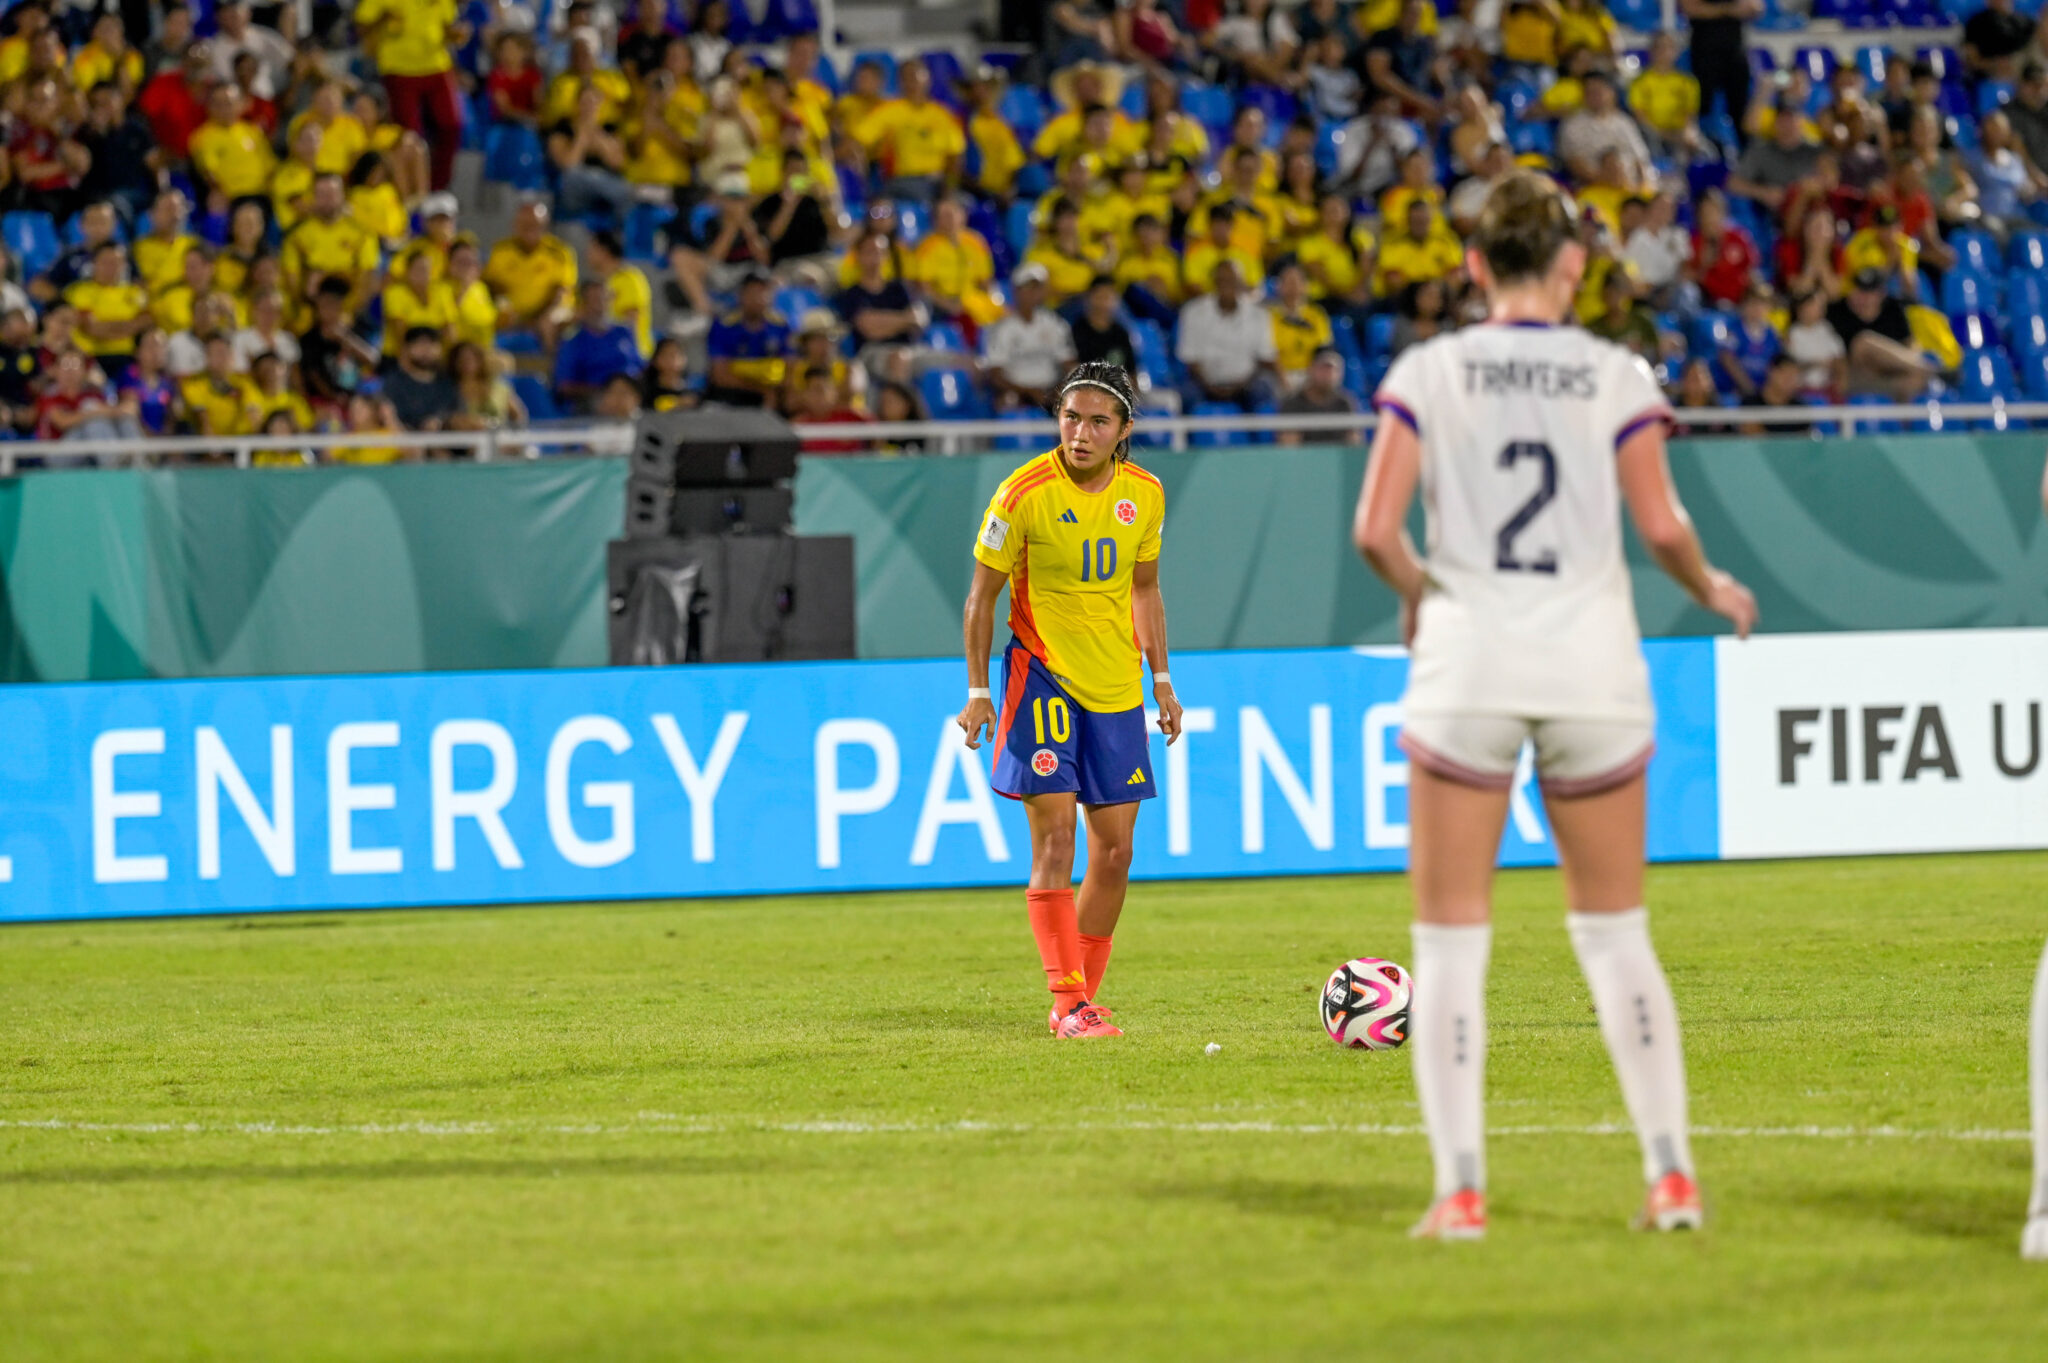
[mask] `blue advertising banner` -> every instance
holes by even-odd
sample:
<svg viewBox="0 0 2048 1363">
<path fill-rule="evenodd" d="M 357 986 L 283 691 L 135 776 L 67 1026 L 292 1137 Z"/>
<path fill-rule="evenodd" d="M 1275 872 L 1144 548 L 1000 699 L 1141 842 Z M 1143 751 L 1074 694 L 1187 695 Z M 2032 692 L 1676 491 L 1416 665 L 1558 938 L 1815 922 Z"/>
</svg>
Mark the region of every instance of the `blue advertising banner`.
<svg viewBox="0 0 2048 1363">
<path fill-rule="evenodd" d="M 1022 883 L 1030 854 L 1021 809 L 988 788 L 989 752 L 968 753 L 953 722 L 965 688 L 957 661 L 925 661 L 29 686 L 0 689 L 0 921 L 311 908 L 667 897 Z M 1140 816 L 1134 873 L 1144 879 L 1399 870 L 1406 846 L 1406 761 L 1395 743 L 1406 664 L 1398 650 L 1325 650 L 1192 653 L 1174 658 L 1189 732 L 1172 750 L 1153 736 L 1161 794 Z M 1719 855 L 1713 646 L 1702 639 L 1647 644 L 1659 715 L 1659 754 L 1651 769 L 1651 854 L 1661 860 Z M 1533 780 L 1524 770 L 1501 853 L 1509 866 L 1554 860 Z"/>
</svg>

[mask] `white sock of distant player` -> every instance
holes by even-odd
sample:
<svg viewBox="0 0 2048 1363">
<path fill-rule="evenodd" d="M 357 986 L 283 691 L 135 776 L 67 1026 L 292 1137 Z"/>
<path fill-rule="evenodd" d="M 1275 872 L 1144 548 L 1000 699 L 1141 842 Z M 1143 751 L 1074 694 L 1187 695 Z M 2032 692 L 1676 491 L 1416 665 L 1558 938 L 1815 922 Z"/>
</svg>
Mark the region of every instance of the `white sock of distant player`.
<svg viewBox="0 0 2048 1363">
<path fill-rule="evenodd" d="M 1491 925 L 1458 926 L 1418 923 L 1413 925 L 1413 995 L 1409 1045 L 1420 1106 L 1434 1161 L 1436 1198 L 1442 1198 L 1465 1188 L 1485 1190 L 1483 1081 L 1486 1047 L 1484 994 L 1491 944 Z"/>
<path fill-rule="evenodd" d="M 2029 1217 L 2048 1217 L 2048 948 L 2044 948 L 2033 995 L 2030 1032 L 2030 1090 L 2034 1161 L 2034 1185 L 2029 1206 Z"/>
<path fill-rule="evenodd" d="M 1694 1169 L 1689 1143 L 1688 1101 L 1675 1002 L 1647 931 L 1647 909 L 1639 907 L 1618 913 L 1570 913 L 1567 918 L 1569 935 L 1590 988 L 1605 1041 L 1618 1074 L 1625 1103 L 1641 1143 L 1645 1181 L 1652 1182 L 1673 1170 L 1692 1176 Z"/>
</svg>

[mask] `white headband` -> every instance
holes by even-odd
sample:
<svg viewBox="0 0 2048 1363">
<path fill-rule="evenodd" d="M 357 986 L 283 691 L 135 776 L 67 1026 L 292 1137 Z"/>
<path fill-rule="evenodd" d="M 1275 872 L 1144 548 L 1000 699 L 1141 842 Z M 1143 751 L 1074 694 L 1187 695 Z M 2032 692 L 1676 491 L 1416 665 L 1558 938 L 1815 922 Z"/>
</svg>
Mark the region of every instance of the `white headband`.
<svg viewBox="0 0 2048 1363">
<path fill-rule="evenodd" d="M 1116 399 L 1123 410 L 1126 421 L 1134 419 L 1134 411 L 1129 401 L 1113 387 L 1102 381 L 1090 378 L 1079 378 L 1069 381 L 1063 388 L 1061 394 L 1062 398 L 1076 388 L 1083 387 L 1092 387 L 1104 392 Z"/>
</svg>

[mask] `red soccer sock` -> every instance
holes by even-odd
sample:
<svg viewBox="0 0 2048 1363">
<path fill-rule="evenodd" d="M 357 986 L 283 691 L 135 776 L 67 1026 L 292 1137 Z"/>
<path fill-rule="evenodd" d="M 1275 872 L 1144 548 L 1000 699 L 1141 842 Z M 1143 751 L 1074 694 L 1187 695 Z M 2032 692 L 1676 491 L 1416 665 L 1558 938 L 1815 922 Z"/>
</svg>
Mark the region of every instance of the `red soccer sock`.
<svg viewBox="0 0 2048 1363">
<path fill-rule="evenodd" d="M 1112 936 L 1081 934 L 1078 939 L 1082 953 L 1087 995 L 1092 1002 L 1097 999 L 1104 974 L 1111 955 L 1113 943 Z"/>
<path fill-rule="evenodd" d="M 1030 922 L 1057 1010 L 1063 1016 L 1086 1001 L 1084 964 L 1073 891 L 1069 888 L 1051 890 L 1027 890 L 1026 898 Z"/>
</svg>

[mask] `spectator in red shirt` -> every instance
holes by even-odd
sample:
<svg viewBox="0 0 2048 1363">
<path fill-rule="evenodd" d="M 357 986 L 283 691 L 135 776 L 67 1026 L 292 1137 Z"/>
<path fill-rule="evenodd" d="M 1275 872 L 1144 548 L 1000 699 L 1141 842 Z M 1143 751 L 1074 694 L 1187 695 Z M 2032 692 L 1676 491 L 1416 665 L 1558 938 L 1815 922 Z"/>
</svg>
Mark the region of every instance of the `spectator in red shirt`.
<svg viewBox="0 0 2048 1363">
<path fill-rule="evenodd" d="M 494 47 L 493 68 L 486 81 L 486 90 L 497 120 L 519 123 L 530 128 L 536 125 L 542 81 L 541 73 L 533 61 L 534 47 L 530 34 L 507 33 L 500 36 Z"/>
<path fill-rule="evenodd" d="M 808 369 L 797 392 L 793 420 L 808 424 L 862 424 L 870 419 L 841 402 L 838 386 L 828 365 Z M 807 437 L 801 446 L 806 453 L 851 453 L 863 450 L 866 442 L 856 439 L 839 439 Z"/>
<path fill-rule="evenodd" d="M 70 137 L 61 120 L 60 96 L 56 83 L 46 78 L 29 85 L 20 118 L 6 145 L 15 184 L 10 198 L 15 209 L 48 213 L 61 224 L 77 209 L 78 186 L 91 164 L 90 154 Z"/>
<path fill-rule="evenodd" d="M 112 420 L 117 414 L 102 390 L 91 384 L 86 355 L 72 348 L 58 355 L 51 382 L 38 400 L 36 438 L 40 440 L 110 438 L 117 434 Z"/>
<path fill-rule="evenodd" d="M 134 107 L 147 119 L 159 145 L 171 161 L 187 160 L 191 135 L 207 120 L 207 99 L 218 79 L 213 70 L 210 46 L 204 42 L 194 42 L 187 48 L 180 67 L 161 71 L 143 87 Z"/>
<path fill-rule="evenodd" d="M 1787 235 L 1780 240 L 1775 252 L 1778 275 L 1788 295 L 1795 296 L 1817 291 L 1831 299 L 1843 291 L 1843 254 L 1835 215 L 1825 203 L 1814 203 L 1809 206 L 1796 235 Z"/>
<path fill-rule="evenodd" d="M 1718 190 L 1708 190 L 1699 201 L 1693 244 L 1693 255 L 1702 293 L 1710 300 L 1733 308 L 1746 295 L 1760 260 L 1758 249 L 1747 231 L 1729 223 L 1726 197 Z"/>
</svg>

